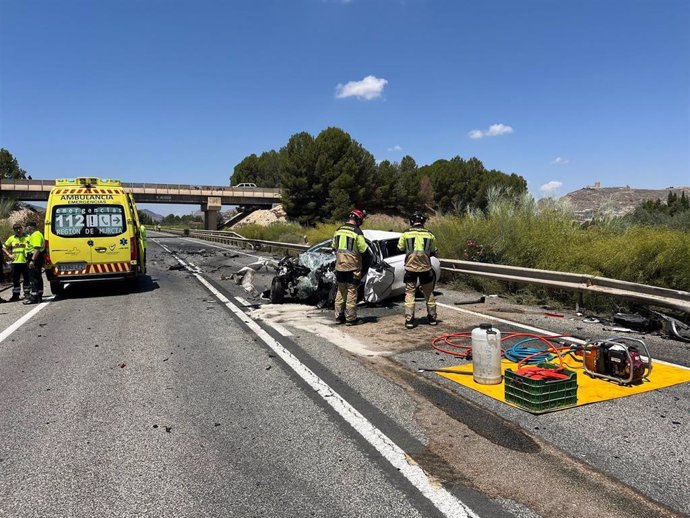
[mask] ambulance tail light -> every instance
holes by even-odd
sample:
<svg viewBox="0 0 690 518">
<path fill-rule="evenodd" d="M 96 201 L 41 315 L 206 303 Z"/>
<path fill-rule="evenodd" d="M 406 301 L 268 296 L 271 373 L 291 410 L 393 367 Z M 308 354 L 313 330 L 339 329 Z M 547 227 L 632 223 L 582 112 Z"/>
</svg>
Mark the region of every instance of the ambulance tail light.
<svg viewBox="0 0 690 518">
<path fill-rule="evenodd" d="M 137 260 L 137 251 L 136 240 L 131 238 L 130 243 L 130 261 L 132 262 L 136 262 Z"/>
</svg>

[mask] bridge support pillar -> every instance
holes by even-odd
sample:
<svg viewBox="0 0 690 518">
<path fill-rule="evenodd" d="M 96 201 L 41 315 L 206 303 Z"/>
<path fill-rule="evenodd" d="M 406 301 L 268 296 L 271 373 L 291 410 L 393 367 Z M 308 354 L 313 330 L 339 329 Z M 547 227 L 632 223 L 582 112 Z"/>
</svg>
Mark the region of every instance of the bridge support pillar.
<svg viewBox="0 0 690 518">
<path fill-rule="evenodd" d="M 205 230 L 218 230 L 219 214 L 221 207 L 221 197 L 208 197 L 207 202 L 201 205 L 201 210 L 204 211 L 204 226 Z"/>
</svg>

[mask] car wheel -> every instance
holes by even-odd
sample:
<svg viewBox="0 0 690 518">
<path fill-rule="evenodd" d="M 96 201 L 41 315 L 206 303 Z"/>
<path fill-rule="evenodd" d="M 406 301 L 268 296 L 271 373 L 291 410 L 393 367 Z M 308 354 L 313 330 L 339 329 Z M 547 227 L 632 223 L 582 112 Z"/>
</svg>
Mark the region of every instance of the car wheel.
<svg viewBox="0 0 690 518">
<path fill-rule="evenodd" d="M 282 304 L 284 299 L 285 293 L 285 289 L 282 282 L 278 277 L 274 277 L 271 284 L 270 296 L 270 300 L 272 304 Z"/>
</svg>

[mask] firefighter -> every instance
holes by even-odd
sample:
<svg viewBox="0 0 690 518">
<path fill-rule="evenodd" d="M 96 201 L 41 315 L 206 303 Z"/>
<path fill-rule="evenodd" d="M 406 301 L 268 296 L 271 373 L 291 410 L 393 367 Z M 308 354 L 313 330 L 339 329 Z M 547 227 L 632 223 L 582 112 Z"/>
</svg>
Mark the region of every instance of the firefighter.
<svg viewBox="0 0 690 518">
<path fill-rule="evenodd" d="M 436 238 L 431 232 L 423 227 L 427 217 L 420 211 L 415 211 L 410 218 L 411 227 L 402 234 L 398 242 L 398 249 L 406 253 L 404 278 L 405 286 L 405 327 L 409 329 L 415 327 L 414 321 L 415 309 L 415 293 L 418 281 L 426 302 L 428 324 L 433 326 L 437 324 L 436 302 L 433 293 L 435 281 L 430 258 L 437 254 Z"/>
<path fill-rule="evenodd" d="M 25 233 L 21 224 L 17 223 L 13 227 L 14 234 L 9 237 L 5 242 L 3 248 L 3 253 L 12 263 L 12 272 L 13 280 L 12 295 L 9 301 L 18 301 L 20 297 L 21 282 L 23 278 L 23 286 L 24 298 L 28 300 L 29 294 L 29 277 L 27 263 L 26 249 L 28 237 Z"/>
<path fill-rule="evenodd" d="M 42 302 L 43 292 L 43 286 L 42 269 L 44 265 L 45 245 L 45 240 L 35 221 L 29 221 L 26 226 L 28 235 L 27 240 L 27 255 L 30 284 L 30 295 L 28 299 L 24 300 L 24 304 L 36 304 Z"/>
<path fill-rule="evenodd" d="M 350 326 L 359 323 L 356 313 L 357 294 L 363 270 L 363 254 L 368 253 L 368 247 L 360 227 L 365 216 L 364 212 L 358 209 L 353 209 L 349 215 L 347 222 L 339 227 L 334 234 L 331 246 L 336 253 L 336 276 L 337 290 L 335 300 L 335 311 L 336 323 L 344 323 Z"/>
</svg>

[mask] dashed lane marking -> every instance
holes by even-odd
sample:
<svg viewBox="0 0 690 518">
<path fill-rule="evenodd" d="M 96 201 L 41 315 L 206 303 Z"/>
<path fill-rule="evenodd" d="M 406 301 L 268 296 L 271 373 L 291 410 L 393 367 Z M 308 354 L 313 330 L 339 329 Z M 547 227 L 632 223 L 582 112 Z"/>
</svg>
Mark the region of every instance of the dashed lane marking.
<svg viewBox="0 0 690 518">
<path fill-rule="evenodd" d="M 241 309 L 233 303 L 198 273 L 194 271 L 181 259 L 162 244 L 156 243 L 173 256 L 183 266 L 193 273 L 197 280 L 211 292 L 257 336 L 269 347 L 327 403 L 412 484 L 445 516 L 456 518 L 479 518 L 469 507 L 437 483 L 431 481 L 424 471 L 395 443 L 312 371 L 302 363 L 277 340 L 272 337 Z"/>
</svg>

